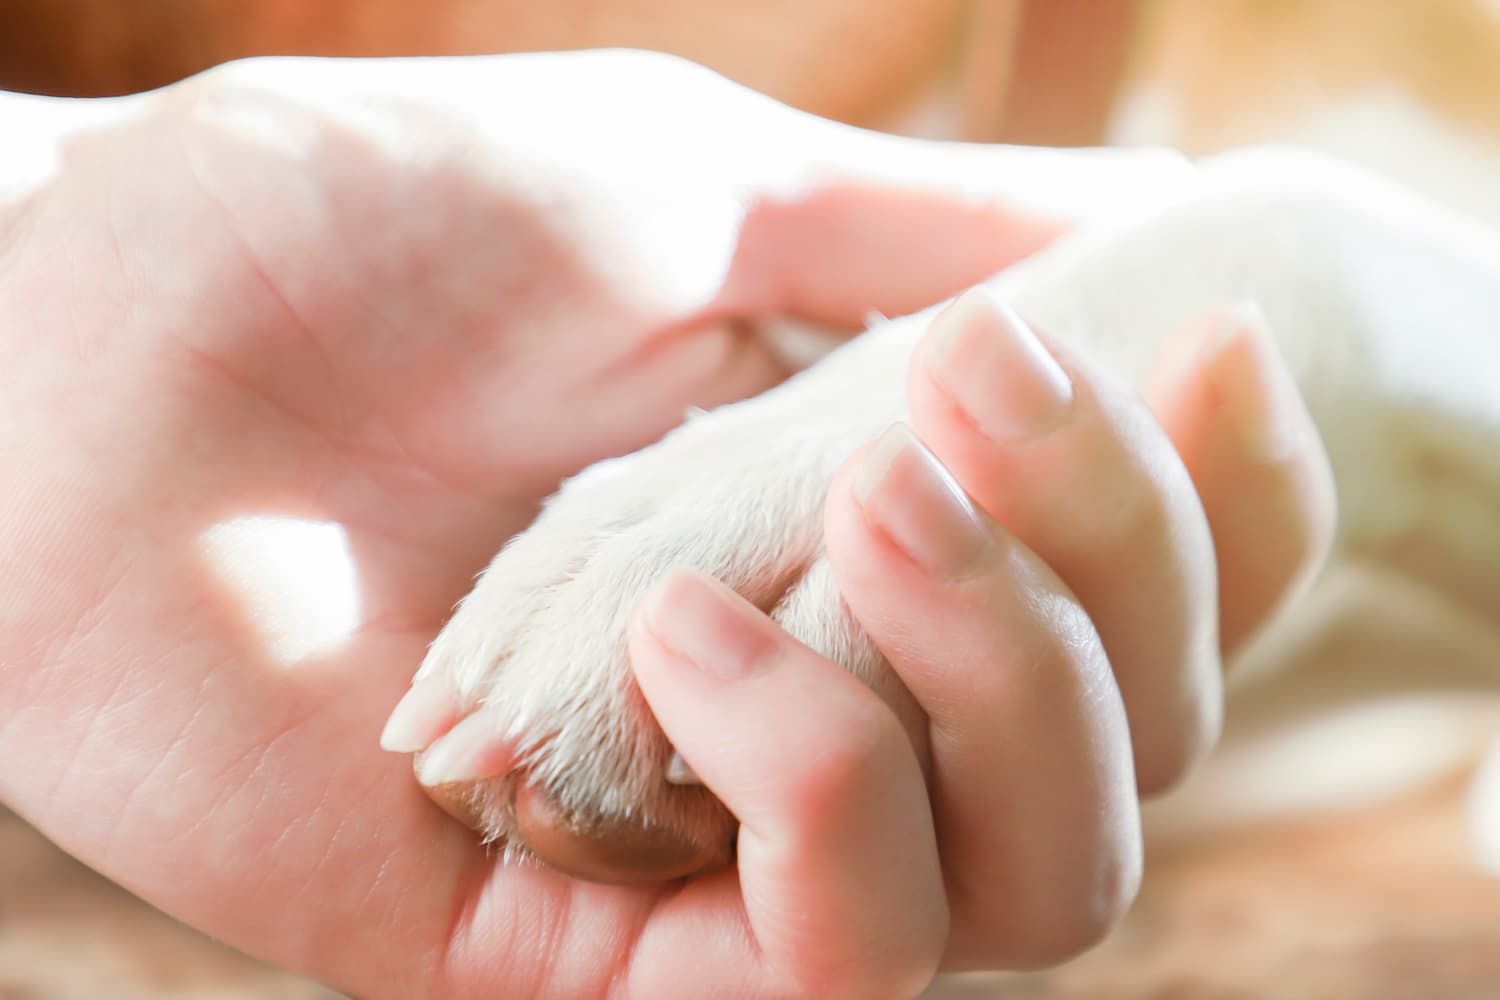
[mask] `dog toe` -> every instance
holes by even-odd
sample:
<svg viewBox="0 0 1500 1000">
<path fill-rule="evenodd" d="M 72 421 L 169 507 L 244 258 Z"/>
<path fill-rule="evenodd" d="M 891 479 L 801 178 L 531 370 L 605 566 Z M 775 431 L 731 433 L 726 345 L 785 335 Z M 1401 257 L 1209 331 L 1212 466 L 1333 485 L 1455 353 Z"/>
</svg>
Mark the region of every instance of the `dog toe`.
<svg viewBox="0 0 1500 1000">
<path fill-rule="evenodd" d="M 719 805 L 720 816 L 691 833 L 673 824 L 651 823 L 635 818 L 582 817 L 564 810 L 547 791 L 526 783 L 516 785 L 513 802 L 516 831 L 530 853 L 563 873 L 590 881 L 617 884 L 643 884 L 674 880 L 728 864 L 732 856 L 734 822 L 725 809 Z"/>
</svg>

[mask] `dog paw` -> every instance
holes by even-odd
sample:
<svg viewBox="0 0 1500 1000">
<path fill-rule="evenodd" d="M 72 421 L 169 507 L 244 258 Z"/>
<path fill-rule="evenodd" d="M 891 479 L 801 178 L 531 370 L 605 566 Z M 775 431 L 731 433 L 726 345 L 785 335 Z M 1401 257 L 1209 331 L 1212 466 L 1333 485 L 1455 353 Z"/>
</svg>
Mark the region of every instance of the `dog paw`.
<svg viewBox="0 0 1500 1000">
<path fill-rule="evenodd" d="M 689 567 L 721 580 L 773 617 L 795 637 L 881 689 L 891 687 L 884 661 L 845 609 L 821 550 L 823 498 L 839 461 L 881 427 L 829 420 L 827 401 L 797 405 L 809 392 L 790 385 L 776 393 L 696 417 L 648 450 L 593 466 L 564 485 L 532 526 L 500 551 L 441 632 L 381 740 L 387 749 L 416 753 L 417 778 L 442 807 L 514 855 L 534 856 L 571 875 L 604 882 L 648 882 L 676 878 L 725 863 L 731 856 L 737 821 L 675 754 L 634 683 L 626 648 L 627 627 L 641 595 L 671 568 Z"/>
</svg>

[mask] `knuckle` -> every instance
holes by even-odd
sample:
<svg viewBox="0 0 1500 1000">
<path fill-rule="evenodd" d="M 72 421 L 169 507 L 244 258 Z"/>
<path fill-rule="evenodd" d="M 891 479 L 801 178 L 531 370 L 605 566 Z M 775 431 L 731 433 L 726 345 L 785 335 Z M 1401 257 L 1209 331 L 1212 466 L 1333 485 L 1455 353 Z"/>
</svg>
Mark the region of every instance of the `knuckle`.
<svg viewBox="0 0 1500 1000">
<path fill-rule="evenodd" d="M 1101 942 L 1117 921 L 1096 917 L 1089 917 L 1038 928 L 1031 936 L 1015 948 L 1016 956 L 1014 967 L 1020 969 L 1048 968 L 1061 964 L 1086 952 Z"/>
<path fill-rule="evenodd" d="M 1175 497 L 1184 488 L 1191 489 L 1187 481 L 1179 484 L 1171 469 L 1162 467 L 1164 463 L 1136 460 L 1127 467 L 1127 474 L 1113 477 L 1109 490 L 1095 495 L 1110 497 L 1095 521 L 1094 532 L 1112 541 L 1120 539 L 1158 540 L 1168 538 L 1180 505 Z"/>
<path fill-rule="evenodd" d="M 1078 704 L 1096 704 L 1102 699 L 1119 698 L 1118 687 L 1110 660 L 1097 627 L 1082 603 L 1072 593 L 1054 593 L 1034 598 L 1031 610 L 1036 617 L 1034 625 L 1027 630 L 1031 647 L 1027 658 L 1032 668 L 1028 673 L 1030 692 L 1048 711 L 1068 711 Z"/>
<path fill-rule="evenodd" d="M 1175 447 L 1142 401 L 1122 389 L 1100 393 L 1100 423 L 1094 426 L 1097 437 L 1080 449 L 1078 470 L 1097 488 L 1080 490 L 1077 502 L 1088 507 L 1088 517 L 1079 519 L 1095 548 L 1100 543 L 1116 547 L 1127 541 L 1129 545 L 1181 545 L 1186 538 L 1183 526 L 1201 522 L 1201 537 L 1192 541 L 1201 547 L 1209 544 L 1207 522 L 1193 482 Z"/>
<path fill-rule="evenodd" d="M 1191 698 L 1176 718 L 1149 734 L 1149 741 L 1137 741 L 1135 758 L 1138 793 L 1143 797 L 1153 797 L 1166 793 L 1182 782 L 1193 769 L 1211 750 L 1218 740 L 1223 725 L 1223 699 L 1218 687 L 1214 686 L 1212 690 Z"/>
<path fill-rule="evenodd" d="M 829 718 L 828 730 L 830 737 L 815 755 L 805 761 L 798 774 L 790 776 L 788 792 L 795 808 L 807 815 L 836 813 L 841 805 L 862 796 L 871 784 L 890 771 L 890 763 L 895 751 L 906 744 L 904 731 L 895 717 L 878 699 L 861 691 L 861 697 L 850 698 L 836 719 Z"/>
<path fill-rule="evenodd" d="M 1138 749 L 1136 756 L 1136 772 L 1138 793 L 1144 798 L 1155 797 L 1166 793 L 1178 785 L 1190 771 L 1198 756 L 1183 749 L 1174 741 L 1156 740 L 1148 750 Z"/>
<path fill-rule="evenodd" d="M 1059 896 L 1030 910 L 1023 931 L 1005 945 L 1007 965 L 1019 969 L 1045 968 L 1063 963 L 1095 947 L 1116 927 L 1134 900 L 1140 885 L 1141 863 L 1138 851 L 1117 850 L 1095 879 L 1086 881 L 1079 895 Z"/>
<path fill-rule="evenodd" d="M 826 965 L 798 977 L 793 987 L 787 990 L 787 996 L 830 998 L 836 1000 L 909 1000 L 922 994 L 935 978 L 939 970 L 942 949 L 909 942 L 898 946 L 881 948 L 834 965 Z"/>
</svg>

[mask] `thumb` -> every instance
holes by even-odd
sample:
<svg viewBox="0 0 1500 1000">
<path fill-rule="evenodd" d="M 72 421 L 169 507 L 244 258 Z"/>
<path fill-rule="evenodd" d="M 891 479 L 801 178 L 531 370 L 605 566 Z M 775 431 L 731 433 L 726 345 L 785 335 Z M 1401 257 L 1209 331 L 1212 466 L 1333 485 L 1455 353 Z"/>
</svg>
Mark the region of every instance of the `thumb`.
<svg viewBox="0 0 1500 1000">
<path fill-rule="evenodd" d="M 799 170 L 753 200 L 742 227 L 738 249 L 721 304 L 725 311 L 751 315 L 778 313 L 839 327 L 860 327 L 872 310 L 890 315 L 912 312 L 952 295 L 1028 255 L 1080 221 L 1126 210 L 1135 212 L 1177 197 L 1194 169 L 1184 157 L 1166 150 L 1063 150 L 926 141 L 878 134 L 808 117 L 791 138 L 806 152 Z"/>
</svg>

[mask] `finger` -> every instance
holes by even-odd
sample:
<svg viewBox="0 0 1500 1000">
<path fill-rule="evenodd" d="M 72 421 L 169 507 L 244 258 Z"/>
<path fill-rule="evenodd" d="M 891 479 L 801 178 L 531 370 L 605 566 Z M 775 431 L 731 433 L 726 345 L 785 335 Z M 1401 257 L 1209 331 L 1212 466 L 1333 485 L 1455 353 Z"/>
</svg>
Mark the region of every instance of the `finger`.
<svg viewBox="0 0 1500 1000">
<path fill-rule="evenodd" d="M 742 823 L 737 843 L 742 927 L 699 928 L 690 969 L 680 954 L 652 969 L 657 944 L 684 930 L 678 920 L 703 920 L 702 894 L 724 893 L 723 875 L 692 882 L 679 911 L 653 916 L 652 936 L 642 940 L 633 976 L 692 975 L 695 986 L 655 979 L 640 996 L 708 995 L 723 991 L 828 996 L 915 995 L 932 976 L 946 941 L 947 916 L 929 806 L 917 761 L 902 726 L 879 698 L 842 670 L 794 641 L 763 614 L 715 581 L 684 571 L 672 574 L 644 599 L 629 638 L 636 678 L 654 714 L 686 762 Z M 753 951 L 755 980 L 744 980 L 743 951 Z M 715 989 L 703 985 L 702 977 L 720 971 L 727 977 Z"/>
<path fill-rule="evenodd" d="M 918 350 L 909 378 L 910 409 L 917 432 L 975 500 L 1057 572 L 1079 598 L 1103 640 L 1128 712 L 1139 790 L 1150 794 L 1172 785 L 1216 740 L 1221 718 L 1222 682 L 1218 652 L 1216 578 L 1212 541 L 1199 500 L 1174 448 L 1139 399 L 1055 344 L 1045 344 L 1012 312 L 982 288 L 967 293 L 934 319 Z"/>
<path fill-rule="evenodd" d="M 974 508 L 948 473 L 906 427 L 897 425 L 846 464 L 831 487 L 825 517 L 828 551 L 844 598 L 929 717 L 934 809 L 952 919 L 948 966 L 1019 968 L 1053 964 L 1090 947 L 1120 918 L 1138 887 L 1141 868 L 1140 824 L 1125 712 L 1100 641 L 1076 597 L 1034 553 Z"/>
<path fill-rule="evenodd" d="M 742 228 L 738 250 L 723 292 L 723 306 L 741 314 L 781 312 L 839 327 L 859 327 L 872 310 L 895 316 L 928 306 L 1028 255 L 1082 219 L 1127 205 L 1149 204 L 1175 193 L 1192 169 L 1179 155 L 1162 151 L 1082 150 L 1061 151 L 930 142 L 876 134 L 808 118 L 789 140 L 809 150 L 806 167 L 790 182 L 780 181 L 753 201 Z"/>
<path fill-rule="evenodd" d="M 1250 304 L 1214 311 L 1189 324 L 1166 347 L 1144 395 L 1177 449 L 1204 505 L 1218 560 L 1221 647 L 1226 657 L 1232 656 L 1276 610 L 1304 590 L 1331 548 L 1336 520 L 1336 493 L 1328 456 L 1292 376 L 1281 357 L 1259 309 Z"/>
</svg>

